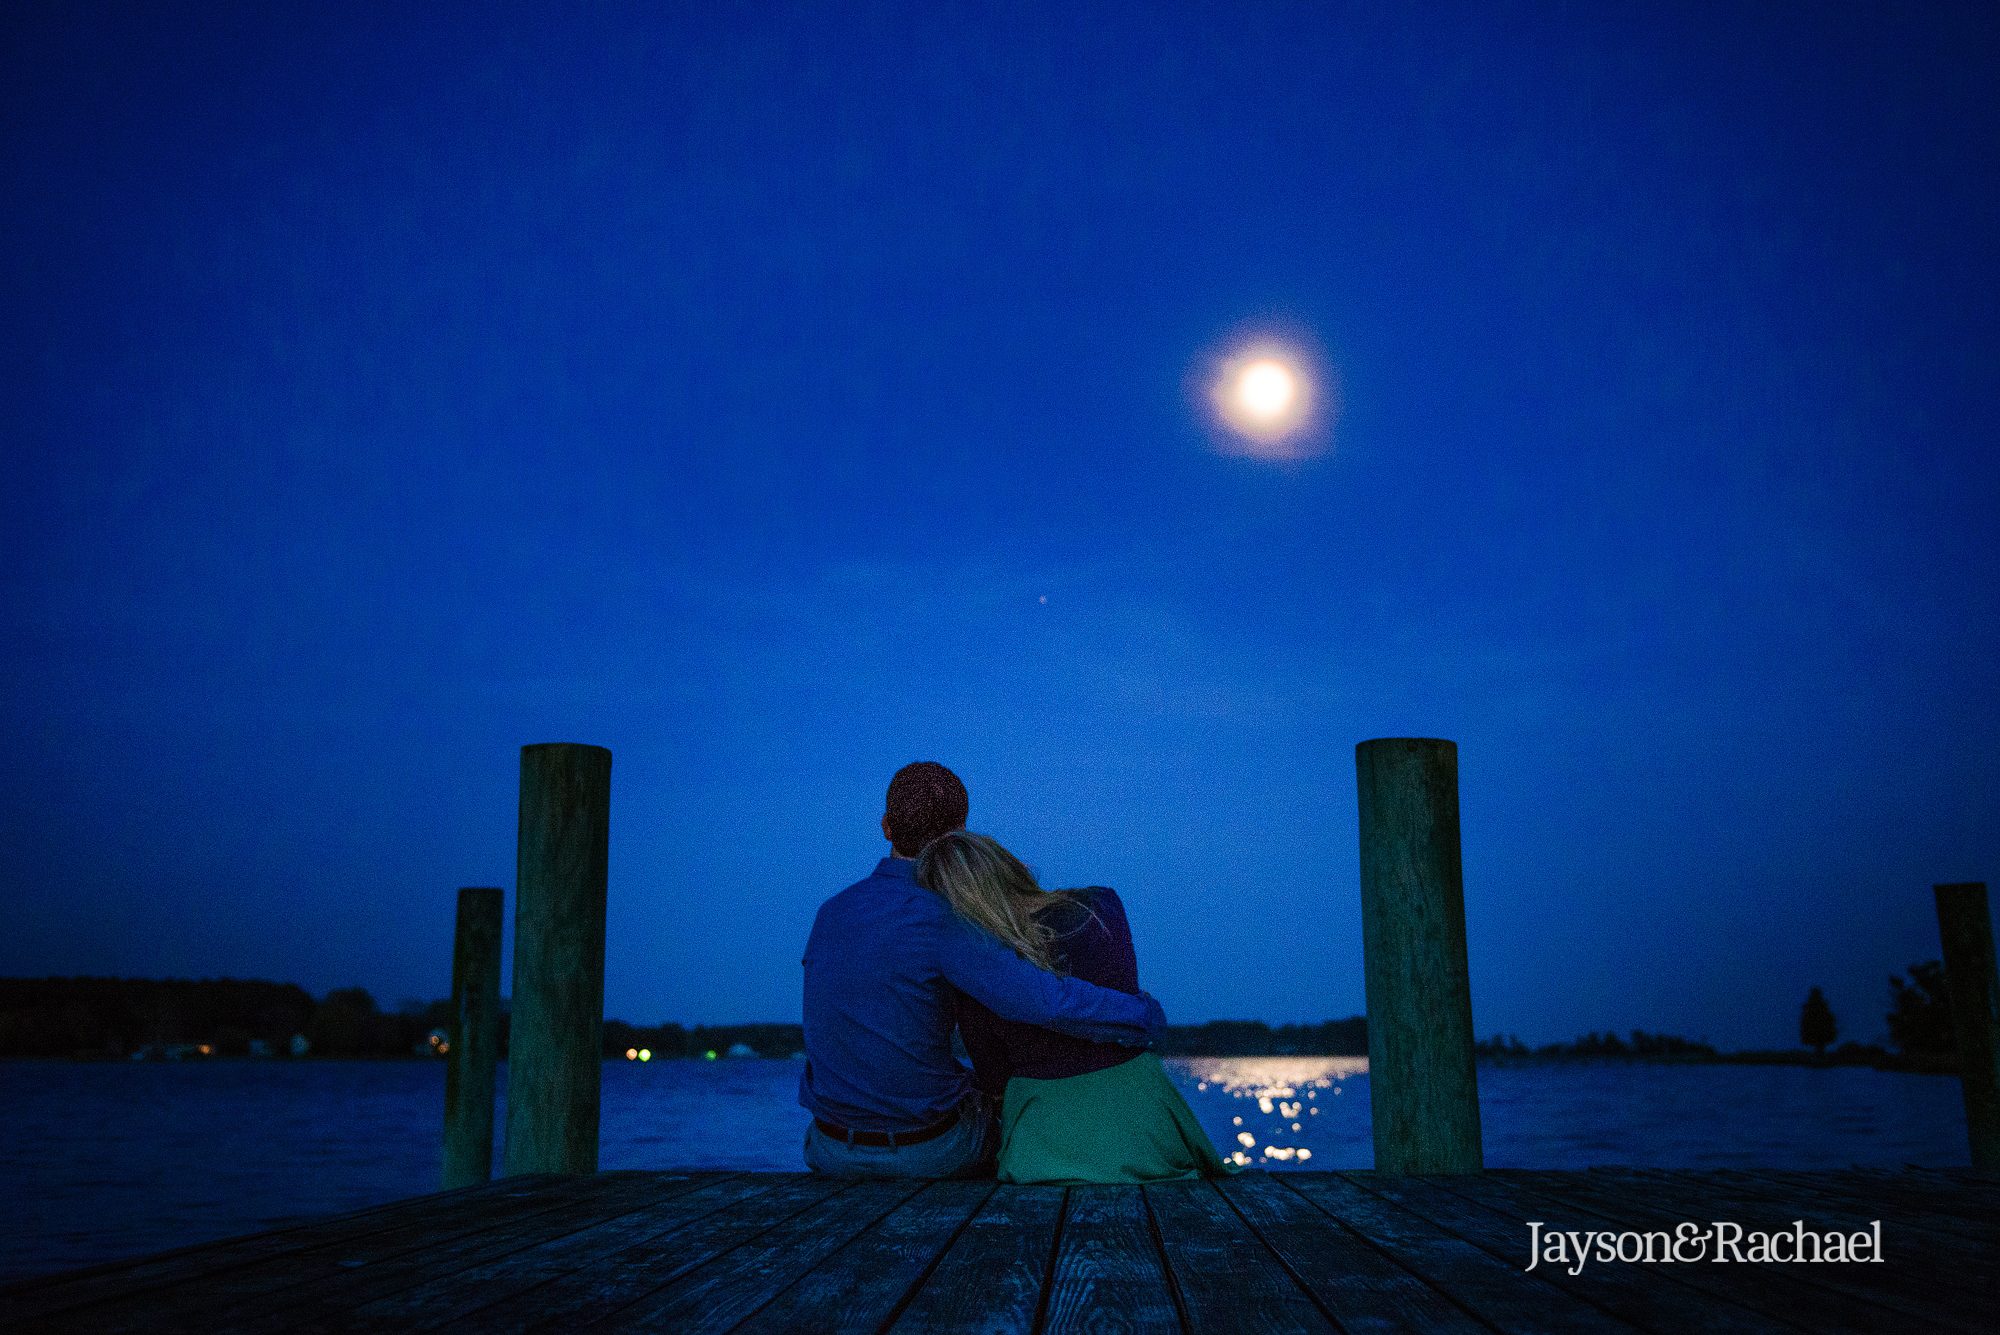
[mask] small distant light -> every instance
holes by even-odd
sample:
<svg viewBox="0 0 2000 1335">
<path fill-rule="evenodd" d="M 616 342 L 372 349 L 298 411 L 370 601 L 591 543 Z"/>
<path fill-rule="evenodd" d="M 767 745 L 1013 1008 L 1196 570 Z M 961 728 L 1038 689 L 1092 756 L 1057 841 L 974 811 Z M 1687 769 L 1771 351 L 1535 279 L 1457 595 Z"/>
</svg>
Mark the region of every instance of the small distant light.
<svg viewBox="0 0 2000 1335">
<path fill-rule="evenodd" d="M 709 1049 L 704 1054 L 705 1059 L 712 1061 L 717 1059 L 718 1055 L 717 1051 L 713 1049 Z"/>
<path fill-rule="evenodd" d="M 1236 1138 L 1240 1144 L 1247 1148 L 1251 1148 L 1255 1146 L 1256 1142 L 1254 1136 L 1246 1131 L 1238 1133 Z"/>
<path fill-rule="evenodd" d="M 447 1054 L 450 1050 L 450 1045 L 446 1042 L 440 1042 L 437 1048 L 438 1053 L 441 1055 Z"/>
<path fill-rule="evenodd" d="M 638 1049 L 638 1060 L 641 1062 L 649 1062 L 652 1055 L 650 1049 L 644 1048 Z"/>
<path fill-rule="evenodd" d="M 210 1044 L 202 1044 L 198 1046 L 197 1051 L 202 1055 L 209 1055 L 213 1052 Z"/>
<path fill-rule="evenodd" d="M 635 1048 L 628 1048 L 625 1052 L 625 1056 L 627 1060 L 636 1060 L 638 1056 L 638 1050 Z"/>
<path fill-rule="evenodd" d="M 1312 1157 L 1311 1150 L 1304 1148 L 1298 1148 L 1296 1157 L 1301 1161 L 1308 1160 Z"/>
<path fill-rule="evenodd" d="M 1302 1128 L 1301 1123 L 1295 1121 L 1290 1124 L 1290 1129 L 1295 1132 L 1299 1132 Z"/>
<path fill-rule="evenodd" d="M 1236 1116 L 1232 1118 L 1232 1124 L 1236 1126 L 1242 1126 L 1242 1120 L 1241 1116 Z"/>
</svg>

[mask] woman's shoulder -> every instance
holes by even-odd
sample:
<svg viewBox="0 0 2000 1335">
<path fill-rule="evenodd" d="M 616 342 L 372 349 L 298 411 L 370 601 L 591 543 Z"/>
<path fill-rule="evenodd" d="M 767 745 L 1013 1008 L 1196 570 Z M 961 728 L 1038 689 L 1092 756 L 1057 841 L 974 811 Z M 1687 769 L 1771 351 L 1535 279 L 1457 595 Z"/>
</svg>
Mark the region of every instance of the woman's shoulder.
<svg viewBox="0 0 2000 1335">
<path fill-rule="evenodd" d="M 1105 886 L 1088 886 L 1066 892 L 1094 909 L 1108 909 L 1123 913 L 1124 906 L 1116 890 Z"/>
<path fill-rule="evenodd" d="M 1126 916 L 1124 906 L 1116 891 L 1105 886 L 1088 886 L 1061 891 L 1065 902 L 1059 906 L 1051 923 L 1060 934 L 1067 935 L 1075 931 L 1095 925 L 1102 930 L 1115 931 L 1113 924 L 1123 924 Z"/>
</svg>

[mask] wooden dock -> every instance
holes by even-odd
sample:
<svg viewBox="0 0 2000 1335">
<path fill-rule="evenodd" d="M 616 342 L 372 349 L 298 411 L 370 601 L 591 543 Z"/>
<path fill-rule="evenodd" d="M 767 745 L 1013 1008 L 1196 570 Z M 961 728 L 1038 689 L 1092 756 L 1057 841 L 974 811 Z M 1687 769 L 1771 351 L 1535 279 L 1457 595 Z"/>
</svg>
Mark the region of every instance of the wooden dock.
<svg viewBox="0 0 2000 1335">
<path fill-rule="evenodd" d="M 1022 1188 L 985 1182 L 839 1182 L 798 1174 L 612 1172 L 583 1177 L 521 1176 L 308 1224 L 0 1288 L 0 1329 L 75 1332 L 612 1329 L 839 1332 L 1296 1331 L 1992 1331 L 2000 1321 L 2000 1176 L 1973 1171 L 1695 1172 L 1606 1169 L 1580 1172 L 1498 1171 L 1459 1177 L 1392 1177 L 1366 1173 L 1250 1173 L 1228 1181 L 1137 1187 Z M 1670 1230 L 1681 1221 L 1732 1221 L 1750 1229 L 1862 1230 L 1879 1218 L 1886 1257 L 1880 1264 L 1590 1263 L 1576 1276 L 1545 1263 L 1527 1273 L 1530 1219 L 1561 1230 Z"/>
</svg>

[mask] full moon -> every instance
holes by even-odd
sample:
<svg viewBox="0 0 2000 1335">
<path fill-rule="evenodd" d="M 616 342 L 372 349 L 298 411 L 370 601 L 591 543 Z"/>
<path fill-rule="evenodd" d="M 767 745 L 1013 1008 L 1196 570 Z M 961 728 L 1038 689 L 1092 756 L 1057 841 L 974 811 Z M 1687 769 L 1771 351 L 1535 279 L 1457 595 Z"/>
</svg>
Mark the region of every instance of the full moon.
<svg viewBox="0 0 2000 1335">
<path fill-rule="evenodd" d="M 1325 374 L 1304 350 L 1274 338 L 1265 337 L 1243 342 L 1207 364 L 1204 390 L 1221 435 L 1217 446 L 1226 452 L 1269 461 L 1296 461 L 1318 453 L 1327 443 L 1335 397 Z"/>
<path fill-rule="evenodd" d="M 1280 418 L 1291 405 L 1297 394 L 1297 385 L 1293 372 L 1277 361 L 1265 359 L 1253 362 L 1243 369 L 1236 382 L 1235 395 L 1243 410 L 1255 419 L 1268 422 Z"/>
</svg>

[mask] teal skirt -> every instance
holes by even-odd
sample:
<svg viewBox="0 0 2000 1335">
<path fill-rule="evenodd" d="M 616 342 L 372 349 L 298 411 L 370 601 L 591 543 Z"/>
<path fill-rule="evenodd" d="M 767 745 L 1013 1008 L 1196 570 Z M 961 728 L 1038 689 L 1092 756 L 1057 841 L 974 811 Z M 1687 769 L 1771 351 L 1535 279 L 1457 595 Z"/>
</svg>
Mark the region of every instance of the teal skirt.
<svg viewBox="0 0 2000 1335">
<path fill-rule="evenodd" d="M 1002 1182 L 1051 1184 L 1138 1183 L 1224 1175 L 1236 1170 L 1221 1156 L 1155 1054 L 1148 1052 L 1105 1070 L 1056 1079 L 1011 1078 L 1005 1089 L 997 1173 Z"/>
</svg>

